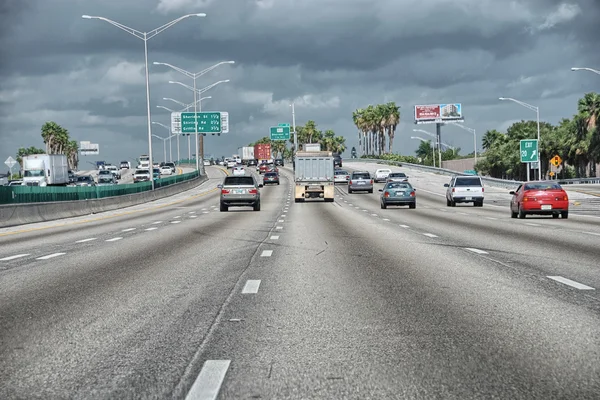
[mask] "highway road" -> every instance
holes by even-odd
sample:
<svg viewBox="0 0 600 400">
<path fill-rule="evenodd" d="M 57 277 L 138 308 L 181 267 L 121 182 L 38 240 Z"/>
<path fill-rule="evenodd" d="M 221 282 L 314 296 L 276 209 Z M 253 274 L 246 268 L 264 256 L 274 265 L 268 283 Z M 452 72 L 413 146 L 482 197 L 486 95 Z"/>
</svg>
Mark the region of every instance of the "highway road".
<svg viewBox="0 0 600 400">
<path fill-rule="evenodd" d="M 504 201 L 506 194 L 487 189 L 485 207 L 445 207 L 443 184 L 448 177 L 407 171 L 417 189 L 417 208 L 380 208 L 378 193 L 348 195 L 343 184 L 336 189 L 335 203 L 294 203 L 292 173 L 282 168 L 281 185 L 261 188 L 261 212 L 241 208 L 219 213 L 217 185 L 225 174 L 221 169 L 209 167 L 210 180 L 194 190 L 145 205 L 104 214 L 0 230 L 0 399 L 26 398 L 353 399 L 595 399 L 600 391 L 600 213 L 574 211 L 567 220 L 530 217 L 524 220 L 511 219 Z"/>
<path fill-rule="evenodd" d="M 118 182 L 118 184 L 129 184 L 133 183 L 133 174 L 135 171 L 135 167 L 130 169 L 121 169 L 121 178 Z M 85 175 L 89 175 L 93 176 L 95 180 L 97 180 L 98 174 L 98 170 L 86 170 L 84 171 L 79 171 L 75 174 L 79 176 Z M 178 167 L 175 174 L 182 174 L 192 172 L 196 169 L 195 168 L 183 167 Z"/>
</svg>

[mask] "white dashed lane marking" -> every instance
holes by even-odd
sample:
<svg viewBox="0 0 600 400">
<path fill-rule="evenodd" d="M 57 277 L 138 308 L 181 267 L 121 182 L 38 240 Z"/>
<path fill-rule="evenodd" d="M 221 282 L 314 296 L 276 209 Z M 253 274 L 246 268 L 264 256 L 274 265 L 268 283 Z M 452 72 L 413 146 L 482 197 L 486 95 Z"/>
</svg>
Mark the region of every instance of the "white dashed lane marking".
<svg viewBox="0 0 600 400">
<path fill-rule="evenodd" d="M 271 257 L 273 252 L 273 250 L 263 250 L 261 254 L 261 257 Z"/>
<path fill-rule="evenodd" d="M 0 259 L 0 261 L 8 261 L 24 257 L 31 255 L 29 254 L 19 254 L 15 255 L 6 257 Z"/>
<path fill-rule="evenodd" d="M 406 225 L 401 225 L 403 224 L 399 225 L 400 227 L 405 228 L 410 228 L 410 226 Z"/>
<path fill-rule="evenodd" d="M 136 228 L 126 228 L 128 229 L 123 229 L 122 232 L 128 232 L 136 230 Z"/>
<path fill-rule="evenodd" d="M 161 221 L 155 221 L 157 222 L 153 222 L 153 224 L 160 224 L 163 222 Z"/>
<path fill-rule="evenodd" d="M 60 256 L 67 254 L 65 253 L 54 253 L 52 254 L 36 258 L 38 260 L 46 260 Z"/>
<path fill-rule="evenodd" d="M 284 219 L 280 219 L 280 220 L 277 221 L 279 222 L 285 222 L 285 220 Z"/>
<path fill-rule="evenodd" d="M 190 218 L 197 218 L 197 216 L 195 215 L 191 215 Z"/>
<path fill-rule="evenodd" d="M 537 227 L 541 226 L 539 224 L 529 223 L 525 223 L 525 225 Z"/>
<path fill-rule="evenodd" d="M 278 240 L 279 238 L 279 236 L 278 235 L 274 235 L 269 238 L 272 240 Z"/>
<path fill-rule="evenodd" d="M 147 231 L 157 230 L 159 228 L 153 227 L 145 229 Z"/>
<path fill-rule="evenodd" d="M 248 280 L 245 285 L 242 291 L 242 294 L 254 294 L 258 293 L 259 288 L 261 281 L 262 280 Z"/>
<path fill-rule="evenodd" d="M 281 226 L 277 226 L 276 228 L 277 230 L 281 230 L 284 228 Z"/>
<path fill-rule="evenodd" d="M 438 236 L 434 234 L 428 233 L 423 233 L 423 235 L 431 238 L 437 238 Z"/>
<path fill-rule="evenodd" d="M 465 248 L 465 250 L 467 250 L 477 254 L 489 254 L 489 253 L 483 250 L 482 250 L 475 248 Z"/>
<path fill-rule="evenodd" d="M 383 221 L 390 221 L 390 219 L 384 218 Z"/>
<path fill-rule="evenodd" d="M 548 278 L 564 284 L 575 288 L 581 290 L 595 290 L 595 289 L 589 286 L 580 283 L 561 276 L 547 276 Z"/>
<path fill-rule="evenodd" d="M 83 243 L 93 241 L 98 239 L 96 238 L 89 238 L 87 239 L 79 240 L 74 243 Z"/>
<path fill-rule="evenodd" d="M 116 237 L 114 238 L 108 239 L 105 241 L 109 242 L 113 242 L 123 239 L 123 237 Z"/>
<path fill-rule="evenodd" d="M 181 223 L 181 221 L 171 221 L 172 224 L 176 224 Z"/>
<path fill-rule="evenodd" d="M 220 388 L 224 379 L 230 364 L 231 360 L 206 360 L 199 374 L 187 395 L 185 400 L 215 400 L 219 394 Z"/>
</svg>

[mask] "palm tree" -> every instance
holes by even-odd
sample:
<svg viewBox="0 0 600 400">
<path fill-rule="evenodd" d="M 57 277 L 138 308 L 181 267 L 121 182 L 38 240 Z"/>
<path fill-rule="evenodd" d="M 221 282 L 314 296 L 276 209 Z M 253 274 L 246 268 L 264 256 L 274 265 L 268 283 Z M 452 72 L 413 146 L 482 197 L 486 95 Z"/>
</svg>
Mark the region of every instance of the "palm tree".
<svg viewBox="0 0 600 400">
<path fill-rule="evenodd" d="M 395 136 L 395 132 L 400 121 L 400 106 L 397 106 L 395 102 L 388 102 L 386 105 L 387 119 L 388 125 L 389 147 L 389 153 L 392 154 L 393 150 L 393 141 Z"/>
<path fill-rule="evenodd" d="M 503 134 L 494 129 L 493 130 L 489 130 L 483 135 L 482 140 L 482 146 L 484 150 L 487 150 L 491 148 L 497 140 L 499 140 L 503 135 Z"/>
</svg>

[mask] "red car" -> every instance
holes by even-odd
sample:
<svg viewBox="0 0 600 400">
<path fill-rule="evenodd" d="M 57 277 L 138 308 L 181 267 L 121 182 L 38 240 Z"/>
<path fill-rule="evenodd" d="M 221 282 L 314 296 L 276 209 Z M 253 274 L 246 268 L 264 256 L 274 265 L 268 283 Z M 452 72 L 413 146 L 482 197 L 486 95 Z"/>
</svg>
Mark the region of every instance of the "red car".
<svg viewBox="0 0 600 400">
<path fill-rule="evenodd" d="M 525 218 L 527 214 L 547 215 L 551 215 L 555 218 L 561 217 L 565 219 L 568 218 L 568 209 L 569 205 L 568 196 L 564 189 L 557 182 L 526 182 L 519 186 L 516 191 L 509 192 L 513 195 L 510 205 L 511 218 Z"/>
</svg>

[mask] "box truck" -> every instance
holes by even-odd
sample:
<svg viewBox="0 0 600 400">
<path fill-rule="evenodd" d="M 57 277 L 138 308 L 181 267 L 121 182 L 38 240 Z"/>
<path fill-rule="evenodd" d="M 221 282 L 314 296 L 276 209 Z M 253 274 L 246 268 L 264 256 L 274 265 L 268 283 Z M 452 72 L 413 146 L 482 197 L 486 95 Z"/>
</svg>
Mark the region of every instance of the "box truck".
<svg viewBox="0 0 600 400">
<path fill-rule="evenodd" d="M 247 166 L 249 161 L 255 160 L 255 154 L 254 147 L 250 146 L 244 146 L 246 147 L 242 147 L 238 148 L 238 154 L 240 155 L 242 163 L 246 164 Z"/>
<path fill-rule="evenodd" d="M 254 155 L 255 159 L 259 161 L 259 163 L 263 160 L 270 161 L 271 159 L 271 148 L 270 144 L 256 144 L 254 147 Z"/>
<path fill-rule="evenodd" d="M 69 182 L 68 165 L 67 156 L 60 154 L 36 154 L 23 157 L 23 184 L 29 186 L 66 186 Z"/>
</svg>

